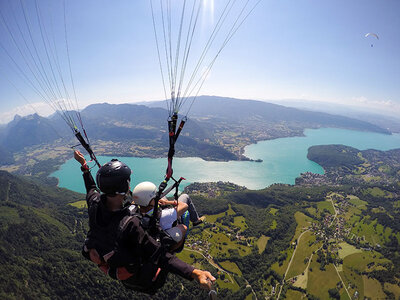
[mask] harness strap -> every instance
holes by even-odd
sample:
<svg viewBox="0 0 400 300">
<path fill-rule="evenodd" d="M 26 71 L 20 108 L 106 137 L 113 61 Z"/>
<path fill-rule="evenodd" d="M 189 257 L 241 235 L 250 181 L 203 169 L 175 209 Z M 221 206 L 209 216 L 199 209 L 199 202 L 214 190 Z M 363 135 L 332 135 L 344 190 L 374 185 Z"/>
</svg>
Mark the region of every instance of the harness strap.
<svg viewBox="0 0 400 300">
<path fill-rule="evenodd" d="M 151 227 L 152 233 L 156 234 L 157 230 L 156 228 L 158 224 L 157 216 L 158 214 L 158 202 L 162 197 L 163 193 L 167 186 L 168 182 L 172 177 L 173 173 L 172 165 L 173 157 L 175 153 L 175 144 L 183 128 L 187 118 L 182 119 L 177 130 L 176 129 L 177 122 L 178 118 L 178 114 L 175 112 L 168 120 L 169 142 L 168 159 L 168 163 L 166 171 L 165 179 L 161 183 L 159 186 L 158 191 L 155 198 L 154 213 L 150 223 Z M 174 179 L 175 183 L 177 181 Z"/>
<path fill-rule="evenodd" d="M 158 268 L 155 275 L 152 280 L 153 282 L 156 281 L 157 278 L 161 271 L 161 268 Z"/>
<path fill-rule="evenodd" d="M 89 153 L 91 160 L 95 161 L 98 167 L 100 168 L 101 166 L 96 157 L 93 151 L 90 146 L 85 140 L 82 136 L 80 132 L 76 129 L 74 129 L 75 131 L 75 136 L 83 147 L 84 147 L 87 152 Z M 86 133 L 85 134 L 86 136 Z"/>
</svg>

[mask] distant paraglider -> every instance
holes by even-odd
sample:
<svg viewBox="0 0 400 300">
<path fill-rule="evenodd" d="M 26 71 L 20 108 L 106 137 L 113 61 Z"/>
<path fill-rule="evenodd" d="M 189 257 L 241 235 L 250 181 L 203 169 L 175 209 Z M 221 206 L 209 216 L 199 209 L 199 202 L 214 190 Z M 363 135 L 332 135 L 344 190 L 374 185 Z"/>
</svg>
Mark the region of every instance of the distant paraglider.
<svg viewBox="0 0 400 300">
<path fill-rule="evenodd" d="M 377 34 L 373 33 L 369 33 L 365 34 L 365 37 L 368 38 L 372 37 L 373 38 L 377 38 L 375 39 L 379 40 L 379 36 Z M 375 44 L 371 43 L 371 47 L 373 47 L 373 45 Z"/>
</svg>

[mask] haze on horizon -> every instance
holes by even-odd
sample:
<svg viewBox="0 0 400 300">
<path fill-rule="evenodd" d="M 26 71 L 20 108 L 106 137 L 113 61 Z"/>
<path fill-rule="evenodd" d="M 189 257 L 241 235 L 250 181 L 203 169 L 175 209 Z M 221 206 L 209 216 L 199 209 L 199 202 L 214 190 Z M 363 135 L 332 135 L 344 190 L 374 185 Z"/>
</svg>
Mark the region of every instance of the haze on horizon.
<svg viewBox="0 0 400 300">
<path fill-rule="evenodd" d="M 259 4 L 223 51 L 213 67 L 199 94 L 279 102 L 284 99 L 309 100 L 353 107 L 393 116 L 400 116 L 400 21 L 398 17 L 400 2 L 395 0 L 382 1 L 374 0 L 337 1 L 333 2 L 301 0 L 294 2 L 264 0 Z M 84 1 L 67 1 L 66 10 L 69 51 L 79 105 L 81 109 L 89 104 L 102 102 L 117 103 L 130 103 L 163 99 L 164 97 L 155 44 L 150 5 L 147 1 L 129 1 L 90 0 Z M 10 0 L 0 2 L 0 123 L 9 122 L 15 114 L 25 115 L 34 112 L 24 99 L 28 99 L 40 114 L 47 115 L 55 112 L 19 80 L 4 50 L 13 46 L 5 25 L 18 7 Z M 214 10 L 218 10 L 219 1 L 205 0 L 201 23 L 204 28 L 214 23 Z M 55 9 L 58 5 L 48 0 L 37 0 L 44 15 L 53 13 L 54 21 L 64 19 Z M 379 41 L 364 35 L 370 31 L 379 35 Z M 33 5 L 31 0 L 23 0 L 26 6 Z M 55 31 L 65 25 L 54 24 Z"/>
</svg>

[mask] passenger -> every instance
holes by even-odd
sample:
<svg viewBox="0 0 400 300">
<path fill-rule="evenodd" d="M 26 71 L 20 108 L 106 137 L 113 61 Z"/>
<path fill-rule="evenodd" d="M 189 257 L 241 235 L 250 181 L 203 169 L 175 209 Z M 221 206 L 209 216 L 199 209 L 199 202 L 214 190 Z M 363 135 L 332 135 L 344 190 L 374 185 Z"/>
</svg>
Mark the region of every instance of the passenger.
<svg viewBox="0 0 400 300">
<path fill-rule="evenodd" d="M 194 227 L 200 224 L 204 221 L 205 217 L 206 216 L 200 217 L 195 207 L 193 202 L 187 194 L 183 194 L 179 196 L 178 200 L 169 200 L 164 197 L 159 200 L 159 204 L 163 206 L 170 205 L 177 207 L 174 209 L 163 209 L 160 221 L 160 226 L 165 230 L 171 228 L 173 223 L 178 219 L 181 219 L 182 223 L 187 223 L 183 221 L 185 211 L 188 211 L 190 219 Z M 132 193 L 133 201 L 141 207 L 142 212 L 146 213 L 149 210 L 151 214 L 151 210 L 154 206 L 154 202 L 153 199 L 156 195 L 157 191 L 156 185 L 150 182 L 142 182 L 135 187 Z"/>
<path fill-rule="evenodd" d="M 196 209 L 194 204 L 188 194 L 181 194 L 176 202 L 181 203 L 185 203 L 187 206 L 187 210 L 189 213 L 190 221 L 192 222 L 193 226 L 196 226 L 200 224 L 205 220 L 205 216 L 199 217 L 199 215 Z M 175 201 L 176 200 L 169 200 L 165 198 L 164 198 L 159 201 L 161 205 L 174 205 Z"/>
<path fill-rule="evenodd" d="M 126 288 L 150 294 L 154 294 L 165 282 L 168 272 L 173 273 L 190 280 L 195 279 L 204 288 L 211 289 L 211 285 L 215 280 L 210 272 L 197 269 L 187 264 L 171 254 L 144 229 L 141 220 L 141 215 L 135 207 L 126 202 L 130 184 L 131 170 L 127 165 L 115 159 L 105 164 L 98 170 L 96 178 L 97 184 L 102 193 L 99 192 L 84 157 L 79 151 L 74 151 L 74 158 L 80 163 L 87 192 L 86 198 L 89 217 L 89 229 L 82 252 L 85 257 L 98 265 L 100 269 L 113 278 L 121 281 Z"/>
<path fill-rule="evenodd" d="M 182 217 L 188 208 L 188 204 L 183 202 L 175 201 L 170 201 L 165 198 L 159 199 L 159 205 L 172 205 L 172 208 L 164 208 L 159 210 L 159 224 L 162 230 L 164 230 L 171 238 L 174 242 L 169 249 L 174 251 L 183 249 L 183 245 L 187 231 L 188 224 L 183 224 L 183 222 L 178 222 Z M 157 188 L 154 183 L 146 181 L 138 184 L 132 191 L 132 198 L 135 204 L 138 205 L 141 213 L 148 218 L 153 217 L 153 210 L 155 203 L 155 199 L 157 192 Z"/>
</svg>

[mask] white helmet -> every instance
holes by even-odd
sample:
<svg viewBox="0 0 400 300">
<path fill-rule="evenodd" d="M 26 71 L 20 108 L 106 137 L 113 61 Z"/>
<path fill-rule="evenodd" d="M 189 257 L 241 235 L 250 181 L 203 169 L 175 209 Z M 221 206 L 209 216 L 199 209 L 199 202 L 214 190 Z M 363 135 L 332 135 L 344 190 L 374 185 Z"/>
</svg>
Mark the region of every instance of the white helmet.
<svg viewBox="0 0 400 300">
<path fill-rule="evenodd" d="M 133 190 L 132 193 L 132 197 L 135 203 L 136 204 L 140 206 L 148 206 L 151 200 L 155 198 L 156 197 L 157 189 L 156 185 L 151 182 L 145 181 L 147 182 L 142 182 L 137 185 L 136 186 Z"/>
</svg>

